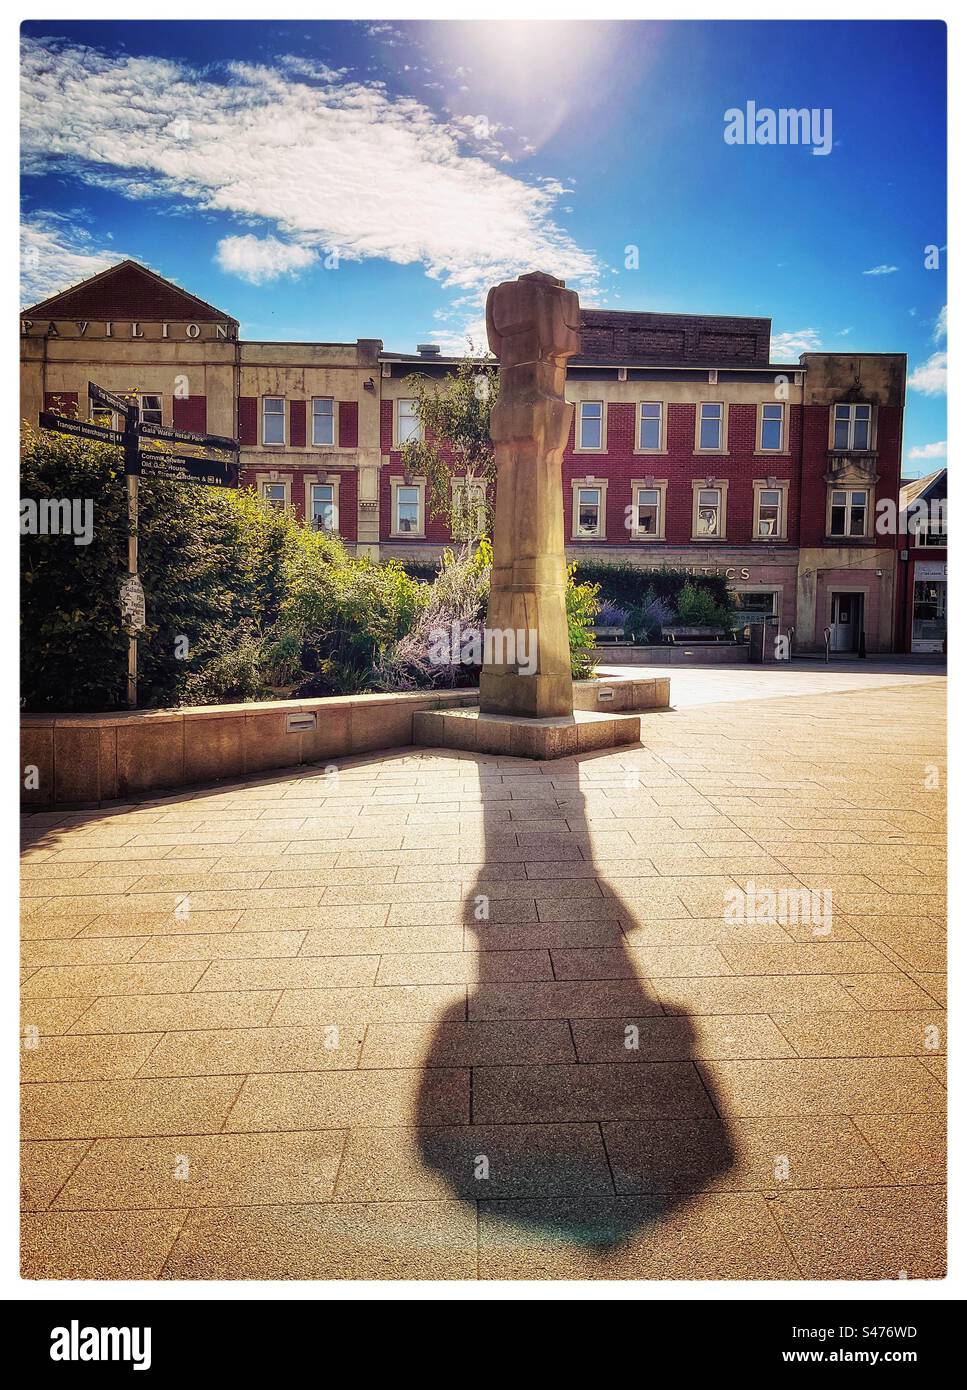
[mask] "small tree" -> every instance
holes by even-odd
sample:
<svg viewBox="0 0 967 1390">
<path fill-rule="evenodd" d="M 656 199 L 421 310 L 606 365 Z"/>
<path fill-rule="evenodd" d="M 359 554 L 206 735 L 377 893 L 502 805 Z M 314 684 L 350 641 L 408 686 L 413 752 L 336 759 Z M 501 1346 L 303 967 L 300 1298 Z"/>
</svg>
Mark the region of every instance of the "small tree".
<svg viewBox="0 0 967 1390">
<path fill-rule="evenodd" d="M 490 415 L 499 390 L 499 371 L 495 359 L 476 355 L 471 342 L 469 352 L 443 380 L 414 372 L 407 380 L 421 428 L 421 438 L 404 444 L 400 456 L 406 474 L 426 477 L 430 515 L 447 517 L 454 540 L 473 543 L 489 532 L 492 519 L 496 461 L 490 435 Z"/>
</svg>

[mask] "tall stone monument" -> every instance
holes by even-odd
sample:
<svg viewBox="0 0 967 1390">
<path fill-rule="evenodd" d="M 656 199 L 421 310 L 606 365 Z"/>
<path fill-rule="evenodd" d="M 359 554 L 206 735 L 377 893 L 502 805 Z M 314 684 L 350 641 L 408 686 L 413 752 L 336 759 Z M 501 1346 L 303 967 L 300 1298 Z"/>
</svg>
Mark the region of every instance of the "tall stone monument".
<svg viewBox="0 0 967 1390">
<path fill-rule="evenodd" d="M 486 306 L 489 344 L 500 363 L 500 392 L 490 420 L 496 455 L 496 494 L 493 544 L 494 558 L 487 621 L 489 631 L 527 632 L 530 644 L 536 643 L 536 672 L 521 675 L 516 664 L 484 664 L 480 684 L 480 712 L 545 717 L 571 715 L 573 700 L 565 601 L 564 516 L 562 482 L 562 458 L 574 410 L 564 397 L 567 360 L 579 350 L 579 296 L 549 274 L 535 272 L 491 288 Z"/>
<path fill-rule="evenodd" d="M 412 716 L 415 743 L 545 759 L 638 742 L 641 719 L 614 699 L 619 693 L 631 700 L 633 692 L 588 681 L 572 687 L 567 619 L 562 460 L 574 410 L 564 397 L 567 361 L 580 349 L 578 296 L 555 277 L 537 271 L 493 287 L 487 299 L 488 343 L 500 362 L 500 391 L 491 415 L 491 434 L 496 450 L 496 493 L 493 538 L 494 556 L 478 707 L 419 711 Z M 600 709 L 600 700 L 615 701 L 606 714 Z"/>
</svg>

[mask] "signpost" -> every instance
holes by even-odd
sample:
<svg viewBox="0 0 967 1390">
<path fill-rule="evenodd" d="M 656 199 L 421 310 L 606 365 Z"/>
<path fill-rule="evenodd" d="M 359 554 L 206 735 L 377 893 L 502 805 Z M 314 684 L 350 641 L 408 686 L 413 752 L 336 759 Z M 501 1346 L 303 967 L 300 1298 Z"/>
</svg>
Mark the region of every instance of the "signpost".
<svg viewBox="0 0 967 1390">
<path fill-rule="evenodd" d="M 239 464 L 208 457 L 189 457 L 167 453 L 145 453 L 140 455 L 139 464 L 141 477 L 165 479 L 169 481 L 196 483 L 212 486 L 235 488 L 239 486 Z"/>
<path fill-rule="evenodd" d="M 42 428 L 92 440 L 115 446 L 122 446 L 124 438 L 123 433 L 112 428 L 85 421 L 80 421 L 70 417 L 46 411 L 40 413 L 39 420 Z"/>
<path fill-rule="evenodd" d="M 128 571 L 120 592 L 121 623 L 128 635 L 127 703 L 132 709 L 137 706 L 138 635 L 146 627 L 145 598 L 138 571 L 139 478 L 143 477 L 182 483 L 234 488 L 239 486 L 238 440 L 223 436 L 203 434 L 151 423 L 140 423 L 138 405 L 89 381 L 89 402 L 120 416 L 122 430 L 42 410 L 39 419 L 42 428 L 123 448 L 129 518 Z M 176 444 L 220 450 L 233 455 L 231 460 L 207 456 L 176 454 L 158 449 L 155 443 Z"/>
</svg>

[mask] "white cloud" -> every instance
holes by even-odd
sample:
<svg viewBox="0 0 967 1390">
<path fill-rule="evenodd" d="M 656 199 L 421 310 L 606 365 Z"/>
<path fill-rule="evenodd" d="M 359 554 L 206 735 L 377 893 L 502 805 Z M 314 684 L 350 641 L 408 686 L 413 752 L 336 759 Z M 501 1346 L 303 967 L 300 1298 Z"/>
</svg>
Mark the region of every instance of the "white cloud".
<svg viewBox="0 0 967 1390">
<path fill-rule="evenodd" d="M 947 336 L 947 305 L 944 305 L 939 314 L 933 332 L 933 337 L 934 341 L 940 341 Z"/>
<path fill-rule="evenodd" d="M 877 266 L 862 272 L 864 276 L 879 276 L 891 274 L 898 271 L 898 267 L 894 265 L 881 264 Z"/>
<path fill-rule="evenodd" d="M 601 270 L 596 259 L 553 221 L 560 185 L 525 182 L 466 148 L 466 131 L 410 97 L 393 97 L 380 85 L 349 80 L 310 85 L 295 72 L 233 62 L 213 81 L 204 73 L 165 59 L 107 55 L 63 41 L 27 39 L 23 46 L 22 154 L 27 172 L 65 171 L 89 183 L 110 181 L 123 196 L 130 185 L 181 202 L 188 199 L 204 212 L 229 213 L 304 249 L 335 248 L 343 259 L 378 257 L 399 264 L 417 264 L 447 288 L 473 294 L 476 306 L 489 284 L 538 268 L 556 274 L 590 298 Z"/>
<path fill-rule="evenodd" d="M 945 394 L 947 389 L 947 351 L 940 351 L 931 355 L 926 362 L 917 367 L 909 376 L 909 386 L 914 390 L 929 396 Z"/>
<path fill-rule="evenodd" d="M 123 253 L 96 247 L 89 233 L 75 221 L 60 214 L 47 212 L 33 214 L 21 225 L 21 299 L 25 307 L 34 304 L 126 259 Z"/>
<path fill-rule="evenodd" d="M 947 441 L 944 440 L 908 449 L 908 459 L 933 459 L 947 457 Z"/>
<path fill-rule="evenodd" d="M 318 253 L 310 247 L 284 243 L 272 236 L 261 238 L 250 235 L 225 237 L 217 244 L 216 261 L 220 268 L 254 284 L 261 284 L 304 269 L 318 260 Z"/>
<path fill-rule="evenodd" d="M 814 352 L 823 350 L 818 330 L 810 328 L 773 334 L 771 342 L 771 356 L 774 361 L 790 360 L 804 352 Z"/>
</svg>

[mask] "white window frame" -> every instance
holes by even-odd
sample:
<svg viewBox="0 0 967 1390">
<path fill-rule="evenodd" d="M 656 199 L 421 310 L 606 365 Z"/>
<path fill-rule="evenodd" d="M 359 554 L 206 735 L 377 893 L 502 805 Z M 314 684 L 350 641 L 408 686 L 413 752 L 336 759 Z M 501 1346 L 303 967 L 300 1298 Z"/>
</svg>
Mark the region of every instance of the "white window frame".
<svg viewBox="0 0 967 1390">
<path fill-rule="evenodd" d="M 336 402 L 332 396 L 313 396 L 310 401 L 310 448 L 333 448 L 337 446 Z M 331 438 L 326 441 L 316 440 L 316 402 L 328 402 L 330 410 L 329 414 L 319 413 L 319 420 L 329 420 Z"/>
<path fill-rule="evenodd" d="M 871 514 L 872 490 L 868 487 L 829 485 L 827 499 L 827 538 L 849 542 L 869 538 Z M 854 532 L 850 529 L 846 529 L 842 532 L 834 532 L 832 528 L 833 509 L 837 506 L 844 507 L 844 526 L 850 527 L 851 515 L 854 505 L 853 498 L 855 494 L 862 494 L 864 498 L 864 529 L 860 532 Z M 846 500 L 842 503 L 835 503 L 836 494 L 843 494 Z"/>
<path fill-rule="evenodd" d="M 466 476 L 451 480 L 451 510 L 450 525 L 451 533 L 456 538 L 455 526 L 456 510 L 462 498 L 471 491 L 477 496 L 477 514 L 475 526 L 478 532 L 482 529 L 486 513 L 487 487 L 485 479 L 475 479 L 471 485 Z"/>
<path fill-rule="evenodd" d="M 164 424 L 164 401 L 162 393 L 150 391 L 150 392 L 138 392 L 139 422 L 144 423 L 151 423 L 160 425 Z M 159 419 L 147 422 L 145 414 L 147 408 L 157 413 Z M 145 407 L 145 401 L 149 398 L 158 402 L 157 407 Z"/>
<path fill-rule="evenodd" d="M 272 448 L 285 448 L 287 440 L 286 419 L 286 397 L 275 394 L 262 395 L 261 428 L 262 446 Z M 274 419 L 281 419 L 282 425 L 282 439 L 272 441 L 266 440 L 266 420 L 270 417 Z M 281 403 L 281 412 L 274 411 L 270 412 L 266 408 L 269 401 L 277 401 Z"/>
<path fill-rule="evenodd" d="M 291 477 L 273 477 L 260 473 L 257 478 L 259 496 L 264 504 L 277 507 L 281 510 L 289 511 L 291 507 Z M 266 488 L 282 487 L 283 493 L 281 507 L 275 502 L 270 501 L 266 493 Z"/>
<path fill-rule="evenodd" d="M 407 479 L 402 476 L 391 478 L 391 538 L 399 539 L 425 538 L 426 520 L 425 491 L 426 481 L 422 478 Z M 418 510 L 416 527 L 411 530 L 401 530 L 399 524 L 399 493 L 401 488 L 415 488 L 417 493 Z"/>
<path fill-rule="evenodd" d="M 331 492 L 332 524 L 328 527 L 317 528 L 324 533 L 339 535 L 339 478 L 329 477 L 322 478 L 312 477 L 305 480 L 306 497 L 305 502 L 305 514 L 307 523 L 314 528 L 314 489 L 321 487 L 328 487 Z"/>
<path fill-rule="evenodd" d="M 643 400 L 638 402 L 635 452 L 642 454 L 663 453 L 667 451 L 666 440 L 666 406 L 664 401 Z M 644 418 L 644 411 L 646 407 L 657 409 L 658 437 L 658 442 L 657 446 L 645 445 L 642 441 Z"/>
<path fill-rule="evenodd" d="M 586 477 L 572 480 L 572 540 L 583 541 L 605 539 L 607 530 L 607 497 L 608 479 Z M 580 529 L 580 497 L 581 491 L 598 491 L 598 516 L 596 529 L 592 532 Z"/>
<path fill-rule="evenodd" d="M 394 427 L 396 448 L 401 448 L 408 442 L 416 443 L 422 441 L 422 428 L 415 410 L 418 398 L 401 397 L 396 399 L 394 406 Z M 410 405 L 414 407 L 412 418 L 414 432 L 405 438 L 402 433 L 402 409 L 403 405 Z"/>
<path fill-rule="evenodd" d="M 761 402 L 759 408 L 757 426 L 757 448 L 755 452 L 769 454 L 787 453 L 787 411 L 785 403 L 775 401 Z M 769 446 L 764 443 L 765 425 L 767 421 L 766 411 L 779 411 L 779 443 L 775 446 Z M 775 424 L 775 417 L 771 416 L 769 422 Z"/>
<path fill-rule="evenodd" d="M 632 538 L 647 544 L 665 540 L 667 485 L 667 480 L 647 479 L 635 479 L 631 485 L 632 495 L 629 532 Z M 649 533 L 639 529 L 639 495 L 640 491 L 652 491 L 658 494 L 657 528 L 655 533 Z"/>
<path fill-rule="evenodd" d="M 727 452 L 727 404 L 722 401 L 704 401 L 697 404 L 695 410 L 695 452 L 705 454 L 722 454 Z M 719 411 L 718 422 L 718 443 L 714 446 L 702 444 L 702 427 L 705 418 L 703 412 L 709 407 L 717 407 Z"/>
<path fill-rule="evenodd" d="M 785 540 L 787 536 L 788 514 L 788 497 L 789 481 L 785 479 L 756 479 L 753 483 L 753 541 L 772 541 Z M 775 532 L 764 535 L 759 531 L 761 516 L 762 494 L 774 492 L 779 493 L 777 528 Z"/>
<path fill-rule="evenodd" d="M 868 403 L 836 403 L 831 407 L 830 438 L 830 449 L 839 452 L 871 452 L 874 447 L 874 407 Z M 856 444 L 856 428 L 858 420 L 864 420 L 867 428 L 867 442 L 861 446 Z M 847 444 L 837 444 L 837 424 L 846 423 Z"/>
<path fill-rule="evenodd" d="M 599 454 L 606 451 L 607 443 L 606 425 L 607 413 L 606 403 L 602 399 L 578 401 L 576 405 L 576 428 L 575 453 L 590 453 Z M 585 411 L 586 407 L 597 407 L 601 414 L 586 417 L 598 424 L 599 431 L 599 443 L 595 445 L 584 444 Z"/>
<path fill-rule="evenodd" d="M 727 537 L 728 480 L 719 478 L 711 481 L 707 479 L 693 479 L 692 528 L 692 541 L 724 541 Z M 701 500 L 701 493 L 715 491 L 719 493 L 718 512 L 718 525 L 715 533 L 699 530 L 699 513 L 702 505 Z"/>
</svg>

